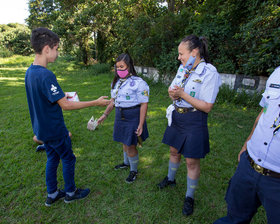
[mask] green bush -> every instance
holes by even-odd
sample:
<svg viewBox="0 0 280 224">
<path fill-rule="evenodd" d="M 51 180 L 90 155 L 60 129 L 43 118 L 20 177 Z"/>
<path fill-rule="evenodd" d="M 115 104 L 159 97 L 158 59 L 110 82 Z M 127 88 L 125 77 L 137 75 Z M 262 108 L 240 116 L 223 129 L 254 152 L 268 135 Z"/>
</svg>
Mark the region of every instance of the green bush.
<svg viewBox="0 0 280 224">
<path fill-rule="evenodd" d="M 14 54 L 21 55 L 25 55 L 23 56 L 29 55 L 33 52 L 30 43 L 30 33 L 31 33 L 28 27 L 24 25 L 15 23 L 16 24 L 11 23 L 13 24 L 1 25 L 0 26 L 0 46 L 7 49 Z"/>
<path fill-rule="evenodd" d="M 245 107 L 259 107 L 259 103 L 262 97 L 261 93 L 256 92 L 254 93 L 248 93 L 244 90 L 240 91 L 242 92 L 237 92 L 236 90 L 232 89 L 227 85 L 225 85 L 223 84 L 220 88 L 217 98 L 216 102 L 220 104 L 227 103 L 233 103 L 233 104 Z"/>
<path fill-rule="evenodd" d="M 103 63 L 101 64 L 97 64 L 89 66 L 86 67 L 86 70 L 87 68 L 89 74 L 94 75 L 98 75 L 111 72 L 112 69 L 110 65 L 108 64 Z"/>
<path fill-rule="evenodd" d="M 13 52 L 9 51 L 7 48 L 0 46 L 0 57 L 7 58 L 5 57 L 9 57 L 13 55 Z"/>
</svg>

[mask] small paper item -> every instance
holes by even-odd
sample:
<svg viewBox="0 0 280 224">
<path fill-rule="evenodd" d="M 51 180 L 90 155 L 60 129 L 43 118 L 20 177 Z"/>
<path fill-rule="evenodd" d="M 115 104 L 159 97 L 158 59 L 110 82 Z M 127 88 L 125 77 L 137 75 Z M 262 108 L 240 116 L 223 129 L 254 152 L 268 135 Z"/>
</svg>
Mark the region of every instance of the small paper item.
<svg viewBox="0 0 280 224">
<path fill-rule="evenodd" d="M 88 130 L 94 131 L 98 125 L 97 119 L 94 119 L 93 115 L 88 122 L 87 127 Z"/>
<path fill-rule="evenodd" d="M 68 101 L 72 101 L 79 102 L 79 98 L 78 97 L 77 92 L 66 92 L 65 95 L 66 93 L 66 97 Z"/>
</svg>

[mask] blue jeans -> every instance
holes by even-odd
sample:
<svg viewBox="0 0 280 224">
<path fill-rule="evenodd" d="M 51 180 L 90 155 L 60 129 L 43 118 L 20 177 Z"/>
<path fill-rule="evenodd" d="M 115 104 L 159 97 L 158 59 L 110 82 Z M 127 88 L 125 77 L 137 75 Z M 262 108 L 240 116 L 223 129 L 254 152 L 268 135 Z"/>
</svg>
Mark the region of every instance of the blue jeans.
<svg viewBox="0 0 280 224">
<path fill-rule="evenodd" d="M 272 224 L 280 224 L 280 178 L 276 178 L 262 175 L 254 170 L 251 166 L 249 162 L 247 152 L 243 152 L 241 156 L 237 169 L 234 175 L 231 179 L 229 184 L 225 198 L 228 206 L 227 209 L 228 209 L 227 216 L 219 219 L 214 222 L 214 224 L 245 224 L 250 223 L 254 215 L 257 211 L 258 207 L 263 206 L 266 212 L 267 218 L 267 223 Z"/>
<path fill-rule="evenodd" d="M 65 184 L 65 192 L 72 192 L 76 189 L 74 180 L 75 166 L 76 158 L 72 150 L 71 140 L 68 135 L 58 140 L 44 142 L 46 149 L 47 158 L 46 169 L 46 179 L 47 191 L 49 194 L 54 193 L 57 189 L 57 168 L 61 159 L 63 167 L 63 176 Z"/>
</svg>

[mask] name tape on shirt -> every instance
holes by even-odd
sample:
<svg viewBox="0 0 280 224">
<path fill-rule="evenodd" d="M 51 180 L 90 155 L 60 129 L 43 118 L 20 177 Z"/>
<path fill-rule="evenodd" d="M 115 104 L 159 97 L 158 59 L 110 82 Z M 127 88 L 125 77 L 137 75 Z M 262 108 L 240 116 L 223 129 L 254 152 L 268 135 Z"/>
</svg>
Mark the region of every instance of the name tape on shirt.
<svg viewBox="0 0 280 224">
<path fill-rule="evenodd" d="M 275 84 L 271 83 L 269 87 L 274 88 L 280 89 L 280 84 Z"/>
</svg>

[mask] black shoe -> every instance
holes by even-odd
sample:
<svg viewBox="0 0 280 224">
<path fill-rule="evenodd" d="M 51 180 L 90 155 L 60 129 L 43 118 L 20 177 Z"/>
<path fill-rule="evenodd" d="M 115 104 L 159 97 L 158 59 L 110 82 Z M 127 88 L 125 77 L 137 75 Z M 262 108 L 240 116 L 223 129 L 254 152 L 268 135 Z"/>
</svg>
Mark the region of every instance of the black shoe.
<svg viewBox="0 0 280 224">
<path fill-rule="evenodd" d="M 45 147 L 43 143 L 42 145 L 38 145 L 36 148 L 36 152 L 44 151 L 45 149 Z"/>
<path fill-rule="evenodd" d="M 131 166 L 128 164 L 128 165 L 124 163 L 120 164 L 115 166 L 115 170 L 122 169 L 126 169 Z"/>
<path fill-rule="evenodd" d="M 82 199 L 86 197 L 90 192 L 90 189 L 86 188 L 88 189 L 76 189 L 76 190 L 73 196 L 69 196 L 67 193 L 64 200 L 65 203 L 70 203 L 76 200 Z"/>
<path fill-rule="evenodd" d="M 136 179 L 138 172 L 136 171 L 130 171 L 129 175 L 126 180 L 127 183 L 133 183 Z"/>
<path fill-rule="evenodd" d="M 176 186 L 176 180 L 172 181 L 169 181 L 167 176 L 158 184 L 156 185 L 161 189 L 162 189 L 168 186 L 172 186 L 172 187 Z"/>
<path fill-rule="evenodd" d="M 194 205 L 194 199 L 190 197 L 186 197 L 184 203 L 183 209 L 182 211 L 183 215 L 188 216 L 192 214 L 193 213 Z"/>
<path fill-rule="evenodd" d="M 55 198 L 47 197 L 45 204 L 45 205 L 49 207 L 50 206 L 58 200 L 64 198 L 66 194 L 64 191 L 59 189 L 58 192 L 57 196 Z"/>
</svg>

